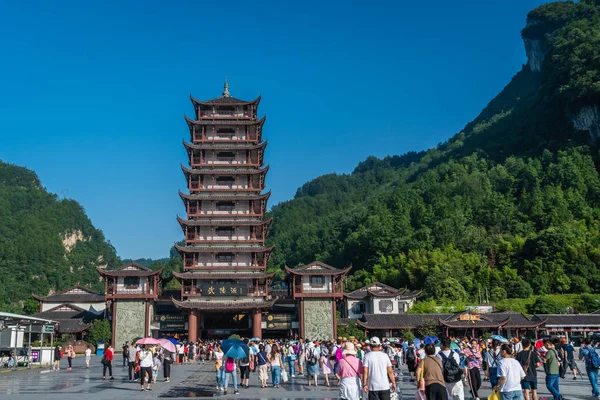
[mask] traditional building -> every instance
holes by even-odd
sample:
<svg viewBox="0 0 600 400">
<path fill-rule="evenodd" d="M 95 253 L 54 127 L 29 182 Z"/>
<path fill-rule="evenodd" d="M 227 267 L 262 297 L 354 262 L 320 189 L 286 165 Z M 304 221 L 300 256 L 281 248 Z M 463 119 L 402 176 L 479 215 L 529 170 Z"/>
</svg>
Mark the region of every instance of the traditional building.
<svg viewBox="0 0 600 400">
<path fill-rule="evenodd" d="M 233 333 L 261 338 L 262 312 L 271 308 L 274 302 L 267 289 L 274 275 L 265 271 L 272 248 L 264 245 L 271 220 L 263 220 L 269 193 L 263 194 L 268 167 L 263 168 L 266 143 L 263 139 L 262 132 L 265 117 L 257 119 L 260 97 L 252 101 L 239 100 L 231 96 L 226 81 L 222 97 L 203 102 L 191 97 L 195 113 L 195 119 L 186 118 L 190 133 L 190 143 L 183 142 L 188 155 L 190 168 L 182 167 L 190 194 L 180 193 L 187 213 L 187 219 L 177 218 L 185 235 L 185 246 L 175 246 L 182 256 L 184 273 L 173 273 L 182 283 L 181 300 L 172 299 L 174 304 L 188 313 L 188 339 L 192 341 L 200 337 L 222 336 Z"/>
<path fill-rule="evenodd" d="M 342 300 L 344 295 L 343 280 L 352 267 L 341 270 L 317 261 L 295 269 L 285 267 L 289 284 L 293 299 L 296 300 L 299 320 L 299 337 L 304 338 L 322 340 L 330 340 L 337 338 L 336 313 L 337 308 L 336 303 Z"/>
<path fill-rule="evenodd" d="M 76 307 L 96 314 L 103 313 L 106 307 L 105 299 L 104 295 L 93 291 L 80 285 L 75 286 L 60 292 L 46 296 L 41 296 L 33 294 L 34 299 L 38 300 L 40 305 L 40 312 L 47 311 L 61 306 L 66 303 Z"/>
<path fill-rule="evenodd" d="M 95 312 L 81 308 L 73 304 L 65 303 L 42 312 L 33 315 L 33 317 L 57 321 L 59 324 L 55 333 L 62 335 L 67 334 L 72 335 L 74 340 L 85 340 L 85 331 L 92 326 L 94 320 L 103 318 L 104 314 L 104 310 L 100 312 Z"/>
<path fill-rule="evenodd" d="M 347 318 L 360 318 L 365 314 L 394 314 L 407 312 L 414 304 L 421 291 L 410 291 L 406 289 L 399 290 L 384 284 L 377 282 L 368 285 L 349 293 L 344 294 L 344 313 Z"/>
<path fill-rule="evenodd" d="M 153 270 L 135 263 L 131 263 L 113 270 L 98 268 L 96 269 L 104 279 L 107 305 L 110 310 L 110 316 L 112 324 L 112 346 L 118 348 L 127 341 L 132 341 L 137 338 L 150 336 L 153 317 L 154 304 L 158 298 L 160 275 L 163 269 Z"/>
</svg>

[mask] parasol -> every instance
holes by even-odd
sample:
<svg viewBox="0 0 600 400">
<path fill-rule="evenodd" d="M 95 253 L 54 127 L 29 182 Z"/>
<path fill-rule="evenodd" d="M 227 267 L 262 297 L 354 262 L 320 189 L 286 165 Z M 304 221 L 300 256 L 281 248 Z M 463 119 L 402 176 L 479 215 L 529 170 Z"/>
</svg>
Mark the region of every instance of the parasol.
<svg viewBox="0 0 600 400">
<path fill-rule="evenodd" d="M 144 344 L 149 345 L 153 345 L 160 344 L 160 341 L 157 339 L 150 337 L 145 337 L 147 338 L 142 338 L 138 340 L 137 340 L 136 344 L 138 345 L 142 345 Z"/>
<path fill-rule="evenodd" d="M 175 344 L 174 344 L 168 339 L 158 339 L 160 345 L 166 350 L 172 353 L 176 353 L 176 349 Z"/>
</svg>

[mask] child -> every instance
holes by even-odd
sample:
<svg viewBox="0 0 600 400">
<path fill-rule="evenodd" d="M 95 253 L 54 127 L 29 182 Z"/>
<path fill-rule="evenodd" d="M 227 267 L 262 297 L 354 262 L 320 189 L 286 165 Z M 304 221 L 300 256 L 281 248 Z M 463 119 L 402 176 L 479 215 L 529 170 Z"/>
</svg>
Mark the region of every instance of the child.
<svg viewBox="0 0 600 400">
<path fill-rule="evenodd" d="M 161 360 L 160 360 L 158 352 L 157 351 L 154 355 L 153 361 L 152 374 L 152 379 L 153 383 L 156 383 L 157 376 L 161 365 Z"/>
</svg>

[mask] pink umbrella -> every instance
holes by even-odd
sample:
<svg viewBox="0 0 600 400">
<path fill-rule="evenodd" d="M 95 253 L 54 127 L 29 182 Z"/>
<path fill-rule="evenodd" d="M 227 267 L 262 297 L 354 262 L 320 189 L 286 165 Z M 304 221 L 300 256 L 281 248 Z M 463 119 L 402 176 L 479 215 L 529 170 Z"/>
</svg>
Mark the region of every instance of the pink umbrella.
<svg viewBox="0 0 600 400">
<path fill-rule="evenodd" d="M 174 344 L 168 339 L 158 339 L 160 345 L 166 350 L 172 353 L 174 353 L 176 352 L 176 348 Z"/>
<path fill-rule="evenodd" d="M 160 344 L 159 340 L 151 337 L 148 337 L 140 339 L 135 343 L 139 345 L 146 344 L 153 345 Z"/>
</svg>

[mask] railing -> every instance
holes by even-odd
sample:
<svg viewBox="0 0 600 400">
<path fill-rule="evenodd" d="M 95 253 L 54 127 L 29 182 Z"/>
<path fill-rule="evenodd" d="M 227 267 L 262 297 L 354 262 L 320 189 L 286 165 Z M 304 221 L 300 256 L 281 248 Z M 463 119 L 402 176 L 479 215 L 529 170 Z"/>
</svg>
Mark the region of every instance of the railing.
<svg viewBox="0 0 600 400">
<path fill-rule="evenodd" d="M 217 237 L 209 237 L 203 238 L 198 237 L 190 239 L 185 239 L 190 243 L 210 243 L 215 242 L 219 243 L 236 242 L 255 243 L 259 243 L 265 240 L 261 238 L 254 238 L 254 239 L 247 237 L 233 237 L 229 238 Z"/>
<path fill-rule="evenodd" d="M 136 289 L 128 288 L 122 288 L 120 287 L 115 290 L 109 290 L 109 295 L 130 294 L 138 294 L 142 295 L 147 294 L 152 294 L 154 293 L 153 288 L 150 288 L 150 290 L 146 290 L 146 288 L 134 288 Z"/>
<path fill-rule="evenodd" d="M 219 136 L 210 134 L 210 137 L 208 134 L 202 135 L 201 133 L 193 134 L 193 140 L 195 143 L 200 142 L 225 142 L 223 143 L 232 142 L 254 142 L 258 140 L 258 135 L 254 134 L 243 135 L 237 136 L 225 136 L 223 135 Z"/>
<path fill-rule="evenodd" d="M 199 117 L 203 118 L 220 117 L 230 117 L 245 118 L 249 118 L 253 116 L 249 112 L 229 111 L 218 110 L 213 113 L 212 111 L 202 111 L 199 113 Z"/>
</svg>

